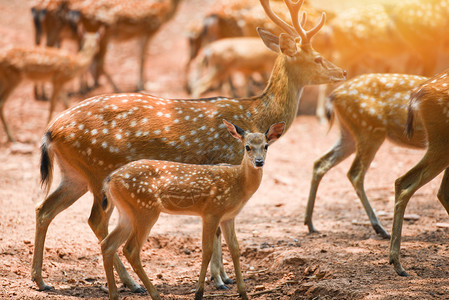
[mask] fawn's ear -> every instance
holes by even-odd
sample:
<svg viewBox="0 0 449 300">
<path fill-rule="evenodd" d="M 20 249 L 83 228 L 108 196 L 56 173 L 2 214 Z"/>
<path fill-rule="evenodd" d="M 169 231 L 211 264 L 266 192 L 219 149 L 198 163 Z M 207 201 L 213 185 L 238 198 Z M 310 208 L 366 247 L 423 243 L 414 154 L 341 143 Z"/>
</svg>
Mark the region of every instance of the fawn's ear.
<svg viewBox="0 0 449 300">
<path fill-rule="evenodd" d="M 268 144 L 270 144 L 276 141 L 281 136 L 284 131 L 285 127 L 285 122 L 282 122 L 271 125 L 270 127 L 265 134 Z"/>
<path fill-rule="evenodd" d="M 293 37 L 288 34 L 284 33 L 281 33 L 280 36 L 279 41 L 280 39 L 279 45 L 281 52 L 286 55 L 290 57 L 294 57 L 298 52 L 296 42 Z"/>
<path fill-rule="evenodd" d="M 270 32 L 260 27 L 257 27 L 257 31 L 262 40 L 267 47 L 272 51 L 276 53 L 279 53 L 280 49 L 279 44 L 279 38 Z"/>
<path fill-rule="evenodd" d="M 223 122 L 226 126 L 231 135 L 235 138 L 243 142 L 244 137 L 245 135 L 245 131 L 241 128 L 225 120 L 223 120 Z"/>
</svg>

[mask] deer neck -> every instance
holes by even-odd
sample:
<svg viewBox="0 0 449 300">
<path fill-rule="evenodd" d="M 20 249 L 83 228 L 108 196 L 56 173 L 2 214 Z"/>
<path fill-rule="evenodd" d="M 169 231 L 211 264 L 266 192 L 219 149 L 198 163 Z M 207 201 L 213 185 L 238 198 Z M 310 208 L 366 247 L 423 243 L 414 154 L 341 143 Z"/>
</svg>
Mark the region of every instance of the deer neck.
<svg viewBox="0 0 449 300">
<path fill-rule="evenodd" d="M 264 118 L 258 120 L 260 123 L 258 128 L 267 128 L 274 122 L 279 122 L 284 121 L 286 124 L 286 130 L 290 127 L 296 117 L 300 99 L 303 89 L 306 84 L 305 80 L 302 80 L 302 77 L 295 74 L 294 69 L 289 65 L 291 64 L 286 56 L 281 53 L 276 60 L 268 83 L 262 95 L 262 100 L 257 108 L 263 112 Z"/>
<path fill-rule="evenodd" d="M 238 173 L 240 176 L 239 182 L 241 183 L 242 191 L 245 196 L 247 200 L 255 193 L 260 185 L 262 179 L 263 173 L 263 169 L 254 167 L 254 166 L 246 154 L 245 154 L 243 158 L 242 162 L 238 167 Z"/>
<path fill-rule="evenodd" d="M 77 53 L 79 65 L 82 68 L 89 66 L 93 58 L 96 53 L 96 51 L 95 47 L 85 47 L 87 48 L 82 48 L 78 54 Z"/>
</svg>

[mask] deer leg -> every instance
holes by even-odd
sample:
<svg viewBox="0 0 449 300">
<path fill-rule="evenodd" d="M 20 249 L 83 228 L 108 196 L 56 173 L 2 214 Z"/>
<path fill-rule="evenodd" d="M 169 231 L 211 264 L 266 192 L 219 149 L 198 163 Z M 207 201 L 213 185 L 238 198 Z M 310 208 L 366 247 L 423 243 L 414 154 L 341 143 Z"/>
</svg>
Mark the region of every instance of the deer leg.
<svg viewBox="0 0 449 300">
<path fill-rule="evenodd" d="M 385 136 L 376 136 L 372 134 L 370 135 L 365 135 L 357 138 L 357 146 L 356 155 L 354 160 L 348 173 L 348 177 L 352 184 L 363 206 L 376 233 L 381 235 L 384 239 L 390 238 L 390 234 L 386 231 L 380 223 L 374 211 L 369 202 L 364 189 L 364 181 L 365 175 L 375 155 L 385 138 Z"/>
<path fill-rule="evenodd" d="M 127 240 L 130 235 L 131 231 L 131 224 L 127 218 L 126 219 L 122 213 L 119 217 L 119 222 L 116 228 L 101 242 L 101 246 L 103 258 L 103 262 L 107 279 L 107 283 L 109 292 L 109 299 L 118 299 L 119 297 L 114 277 L 113 269 L 114 265 L 113 261 L 119 247 Z"/>
<path fill-rule="evenodd" d="M 447 150 L 441 145 L 442 149 L 437 149 L 430 144 L 426 153 L 419 163 L 404 175 L 398 178 L 395 182 L 395 200 L 392 233 L 389 255 L 389 262 L 394 265 L 394 268 L 398 275 L 403 276 L 408 276 L 408 275 L 400 263 L 400 247 L 403 221 L 405 210 L 409 200 L 414 193 L 421 187 L 427 183 L 449 166 L 449 159 L 446 154 Z"/>
<path fill-rule="evenodd" d="M 94 194 L 94 199 L 92 208 L 90 216 L 88 220 L 89 225 L 100 242 L 108 235 L 108 222 L 113 210 L 104 211 L 101 206 L 102 201 L 102 197 L 98 195 Z M 114 265 L 120 278 L 124 285 L 128 287 L 133 293 L 143 293 L 144 291 L 142 287 L 133 280 L 127 271 L 125 267 L 116 253 L 114 259 Z"/>
<path fill-rule="evenodd" d="M 218 227 L 219 219 L 221 219 L 216 216 L 203 216 L 202 249 L 202 260 L 201 267 L 198 284 L 197 288 L 195 292 L 195 300 L 203 299 L 205 278 L 207 270 L 213 251 L 213 243 L 216 232 Z"/>
<path fill-rule="evenodd" d="M 31 273 L 32 275 L 32 280 L 37 283 L 39 290 L 48 290 L 52 288 L 43 281 L 42 274 L 42 269 L 43 253 L 46 235 L 48 227 L 55 216 L 70 206 L 78 199 L 87 192 L 87 185 L 83 182 L 78 181 L 76 178 L 67 176 L 67 174 L 62 168 L 62 179 L 58 188 L 47 197 L 36 209 L 36 225 L 34 249 Z"/>
<path fill-rule="evenodd" d="M 321 124 L 325 124 L 326 123 L 325 110 L 325 100 L 327 95 L 328 89 L 328 85 L 326 84 L 322 84 L 318 86 L 318 91 L 316 109 L 316 113 L 315 111 L 316 116 Z"/>
<path fill-rule="evenodd" d="M 141 249 L 147 238 L 153 226 L 157 220 L 159 216 L 159 211 L 151 211 L 143 215 L 135 216 L 139 219 L 133 220 L 137 226 L 133 226 L 133 230 L 127 242 L 124 247 L 124 254 L 130 263 L 132 265 L 133 269 L 144 284 L 153 300 L 161 299 L 159 293 L 151 282 L 142 266 L 140 257 Z"/>
<path fill-rule="evenodd" d="M 449 215 L 449 169 L 447 169 L 444 171 L 444 175 L 438 192 L 437 196 L 440 202 L 446 210 L 446 211 Z"/>
<path fill-rule="evenodd" d="M 145 35 L 142 40 L 141 45 L 140 61 L 139 78 L 137 86 L 137 91 L 144 90 L 144 71 L 145 67 L 146 53 L 148 48 L 148 44 L 150 37 L 147 35 Z"/>
<path fill-rule="evenodd" d="M 225 290 L 229 288 L 224 284 L 231 284 L 235 282 L 230 279 L 224 269 L 223 262 L 222 254 L 221 231 L 219 226 L 214 238 L 213 251 L 210 264 L 211 280 L 214 280 L 215 288 Z"/>
<path fill-rule="evenodd" d="M 7 124 L 6 120 L 4 116 L 4 103 L 5 105 L 7 99 L 18 83 L 9 83 L 8 81 L 8 84 L 1 84 L 0 87 L 0 117 L 9 141 L 11 142 L 15 142 L 16 141 L 11 132 Z"/>
<path fill-rule="evenodd" d="M 59 95 L 62 88 L 62 85 L 53 83 L 53 87 L 52 94 L 50 99 L 50 103 L 49 114 L 47 123 L 51 123 L 50 122 L 52 119 L 52 115 L 56 105 L 57 98 Z"/>
<path fill-rule="evenodd" d="M 244 299 L 248 299 L 247 292 L 246 294 L 246 289 L 241 271 L 240 262 L 240 256 L 238 240 L 237 240 L 235 232 L 235 227 L 234 218 L 223 222 L 220 224 L 222 228 L 226 242 L 230 251 L 233 262 L 236 277 L 237 287 L 240 296 Z"/>
<path fill-rule="evenodd" d="M 313 169 L 313 173 L 307 206 L 306 211 L 304 224 L 308 226 L 309 233 L 318 232 L 315 228 L 312 222 L 312 218 L 314 206 L 316 198 L 317 190 L 320 182 L 324 175 L 332 168 L 348 157 L 351 154 L 355 151 L 355 147 L 353 139 L 350 133 L 343 127 L 341 127 L 341 132 L 339 140 L 335 144 L 327 153 L 316 161 L 315 161 Z"/>
</svg>

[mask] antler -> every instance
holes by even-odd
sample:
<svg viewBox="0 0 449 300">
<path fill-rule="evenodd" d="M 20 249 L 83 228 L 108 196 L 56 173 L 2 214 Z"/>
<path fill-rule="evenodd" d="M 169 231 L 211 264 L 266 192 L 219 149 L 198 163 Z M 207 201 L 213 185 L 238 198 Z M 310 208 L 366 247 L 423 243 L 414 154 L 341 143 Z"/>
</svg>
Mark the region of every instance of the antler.
<svg viewBox="0 0 449 300">
<path fill-rule="evenodd" d="M 284 2 L 288 8 L 291 16 L 293 26 L 288 24 L 272 11 L 268 0 L 260 0 L 261 4 L 265 11 L 267 15 L 272 21 L 291 35 L 297 37 L 298 35 L 301 39 L 302 44 L 310 43 L 311 38 L 321 29 L 325 22 L 325 13 L 323 12 L 320 20 L 318 24 L 314 27 L 308 31 L 304 30 L 303 26 L 305 25 L 307 16 L 306 12 L 303 12 L 302 17 L 300 22 L 299 19 L 299 11 L 305 0 L 300 0 L 296 2 L 289 0 L 284 0 Z"/>
</svg>

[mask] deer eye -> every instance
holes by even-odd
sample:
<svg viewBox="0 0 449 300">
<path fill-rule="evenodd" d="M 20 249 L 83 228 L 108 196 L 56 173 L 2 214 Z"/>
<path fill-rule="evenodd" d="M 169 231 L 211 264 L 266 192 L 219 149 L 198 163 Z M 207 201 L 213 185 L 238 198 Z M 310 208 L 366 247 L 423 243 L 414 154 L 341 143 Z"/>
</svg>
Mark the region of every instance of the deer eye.
<svg viewBox="0 0 449 300">
<path fill-rule="evenodd" d="M 319 56 L 314 59 L 315 63 L 320 64 L 324 63 L 323 62 L 323 58 L 320 56 Z"/>
<path fill-rule="evenodd" d="M 245 147 L 246 151 L 249 151 L 247 152 L 251 151 L 251 149 L 249 145 L 246 145 Z"/>
<path fill-rule="evenodd" d="M 267 144 L 265 144 L 264 149 L 267 150 L 269 145 Z"/>
</svg>

